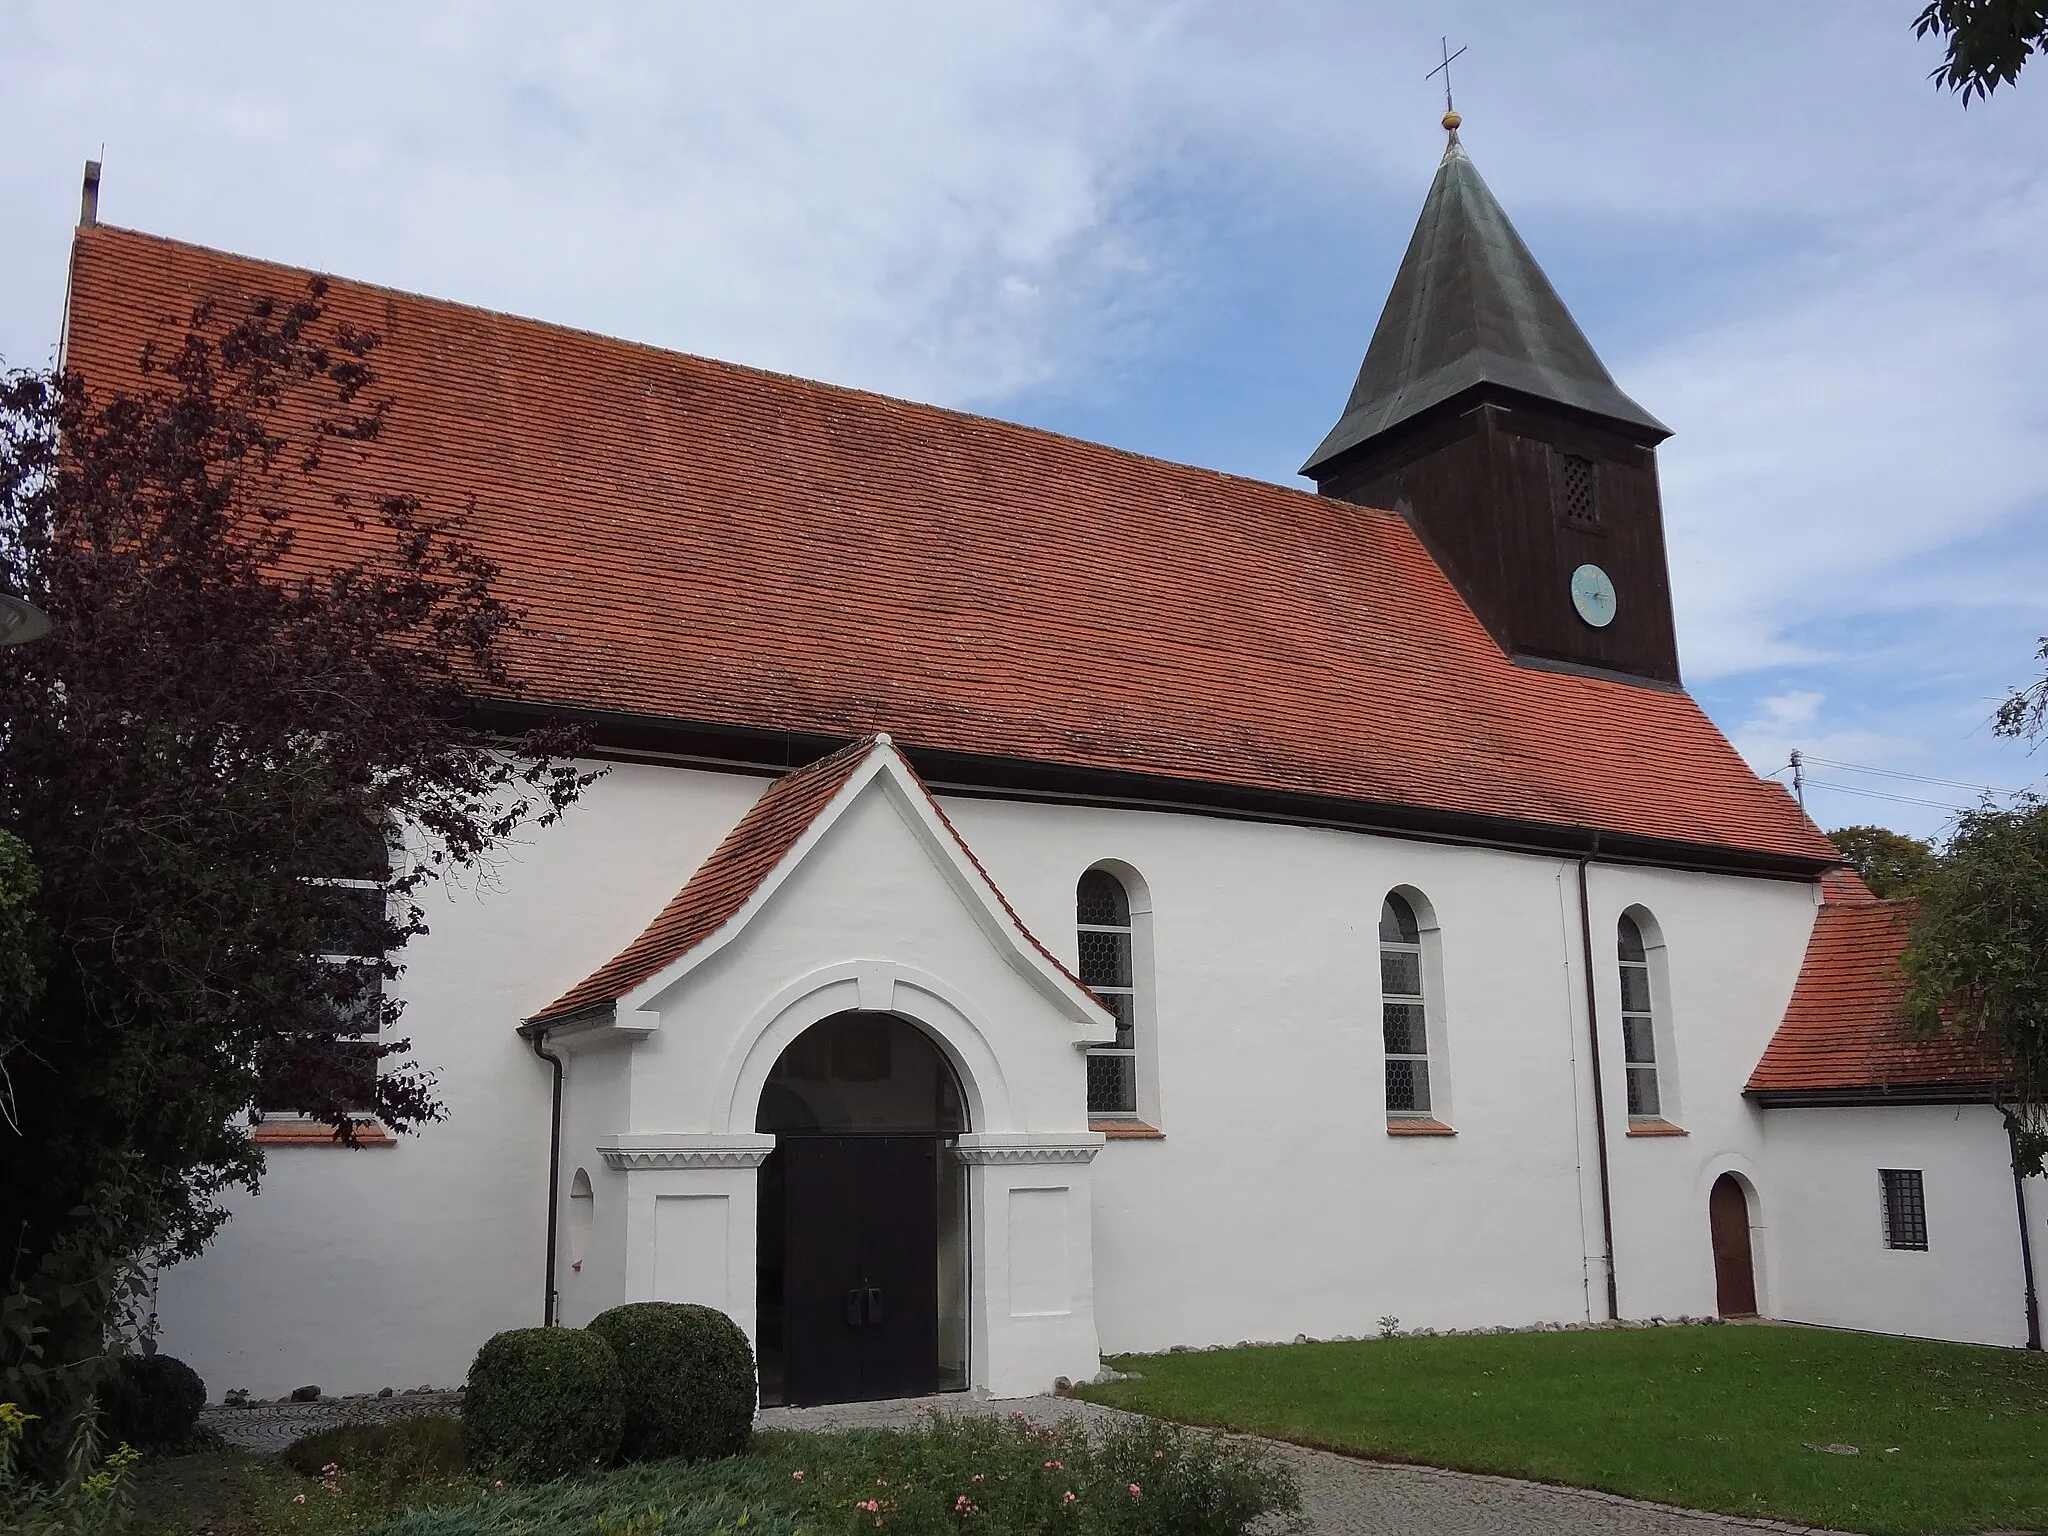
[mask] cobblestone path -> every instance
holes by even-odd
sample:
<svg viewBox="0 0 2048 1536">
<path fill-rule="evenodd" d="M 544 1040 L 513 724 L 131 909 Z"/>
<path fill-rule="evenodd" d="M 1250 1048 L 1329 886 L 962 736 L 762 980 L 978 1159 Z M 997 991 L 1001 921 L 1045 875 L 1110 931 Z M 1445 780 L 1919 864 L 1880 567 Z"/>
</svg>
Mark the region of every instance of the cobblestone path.
<svg viewBox="0 0 2048 1536">
<path fill-rule="evenodd" d="M 202 1412 L 202 1423 L 236 1446 L 267 1453 L 279 1451 L 304 1435 L 343 1424 L 383 1422 L 414 1415 L 459 1413 L 460 1397 L 458 1392 L 404 1392 L 385 1399 L 373 1396 L 324 1398 L 311 1402 L 263 1402 L 244 1407 L 210 1406 Z"/>
</svg>

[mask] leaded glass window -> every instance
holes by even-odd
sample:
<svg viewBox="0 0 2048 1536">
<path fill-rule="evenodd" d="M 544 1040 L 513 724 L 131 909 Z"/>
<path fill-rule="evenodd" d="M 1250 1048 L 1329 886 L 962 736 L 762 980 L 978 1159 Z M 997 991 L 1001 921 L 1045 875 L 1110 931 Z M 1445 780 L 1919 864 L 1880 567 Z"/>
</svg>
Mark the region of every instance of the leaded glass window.
<svg viewBox="0 0 2048 1536">
<path fill-rule="evenodd" d="M 1403 896 L 1392 892 L 1384 899 L 1379 928 L 1379 944 L 1385 1066 L 1385 1105 L 1389 1116 L 1427 1116 L 1431 1114 L 1427 1022 L 1420 931 L 1412 906 Z"/>
<path fill-rule="evenodd" d="M 1651 980 L 1646 948 L 1638 923 L 1625 913 L 1618 922 L 1618 948 L 1622 1022 L 1628 1115 L 1641 1119 L 1658 1119 L 1662 1113 Z"/>
<path fill-rule="evenodd" d="M 1135 1115 L 1137 1107 L 1135 1031 L 1136 1007 L 1132 920 L 1128 893 L 1114 874 L 1097 868 L 1082 875 L 1077 890 L 1077 929 L 1080 979 L 1116 1018 L 1115 1043 L 1091 1048 L 1087 1061 L 1088 1108 L 1091 1115 Z"/>
</svg>

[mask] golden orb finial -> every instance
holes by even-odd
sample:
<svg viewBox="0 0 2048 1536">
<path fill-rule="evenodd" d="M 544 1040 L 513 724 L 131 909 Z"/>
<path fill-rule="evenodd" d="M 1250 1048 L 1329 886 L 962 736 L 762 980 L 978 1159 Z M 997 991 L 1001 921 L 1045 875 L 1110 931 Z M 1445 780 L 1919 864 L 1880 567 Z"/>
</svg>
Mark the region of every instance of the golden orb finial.
<svg viewBox="0 0 2048 1536">
<path fill-rule="evenodd" d="M 1449 132 L 1455 133 L 1461 125 L 1462 117 L 1454 110 L 1447 110 L 1443 116 L 1441 121 L 1444 129 Z"/>
</svg>

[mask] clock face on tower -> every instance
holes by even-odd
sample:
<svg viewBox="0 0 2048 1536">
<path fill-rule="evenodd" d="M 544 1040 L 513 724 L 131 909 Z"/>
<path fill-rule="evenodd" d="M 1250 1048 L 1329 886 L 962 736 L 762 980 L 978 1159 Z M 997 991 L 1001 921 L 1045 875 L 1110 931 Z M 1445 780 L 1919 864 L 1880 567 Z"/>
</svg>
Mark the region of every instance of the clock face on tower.
<svg viewBox="0 0 2048 1536">
<path fill-rule="evenodd" d="M 1583 564 L 1573 572 L 1570 582 L 1570 594 L 1575 609 L 1582 620 L 1592 627 L 1603 628 L 1612 622 L 1616 614 L 1617 596 L 1612 580 L 1602 568 L 1593 564 Z"/>
</svg>

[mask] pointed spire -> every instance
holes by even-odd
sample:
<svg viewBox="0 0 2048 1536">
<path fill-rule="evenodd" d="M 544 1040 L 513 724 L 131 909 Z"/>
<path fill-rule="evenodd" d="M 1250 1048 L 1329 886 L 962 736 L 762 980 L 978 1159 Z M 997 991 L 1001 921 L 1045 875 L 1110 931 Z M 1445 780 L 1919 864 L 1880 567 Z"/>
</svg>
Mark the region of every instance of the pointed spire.
<svg viewBox="0 0 2048 1536">
<path fill-rule="evenodd" d="M 1610 419 L 1651 444 L 1669 435 L 1669 430 L 1620 391 L 1465 152 L 1458 137 L 1459 115 L 1447 110 L 1443 120 L 1449 141 L 1343 416 L 1301 471 L 1313 478 L 1367 440 L 1478 385 L 1490 384 Z"/>
</svg>

